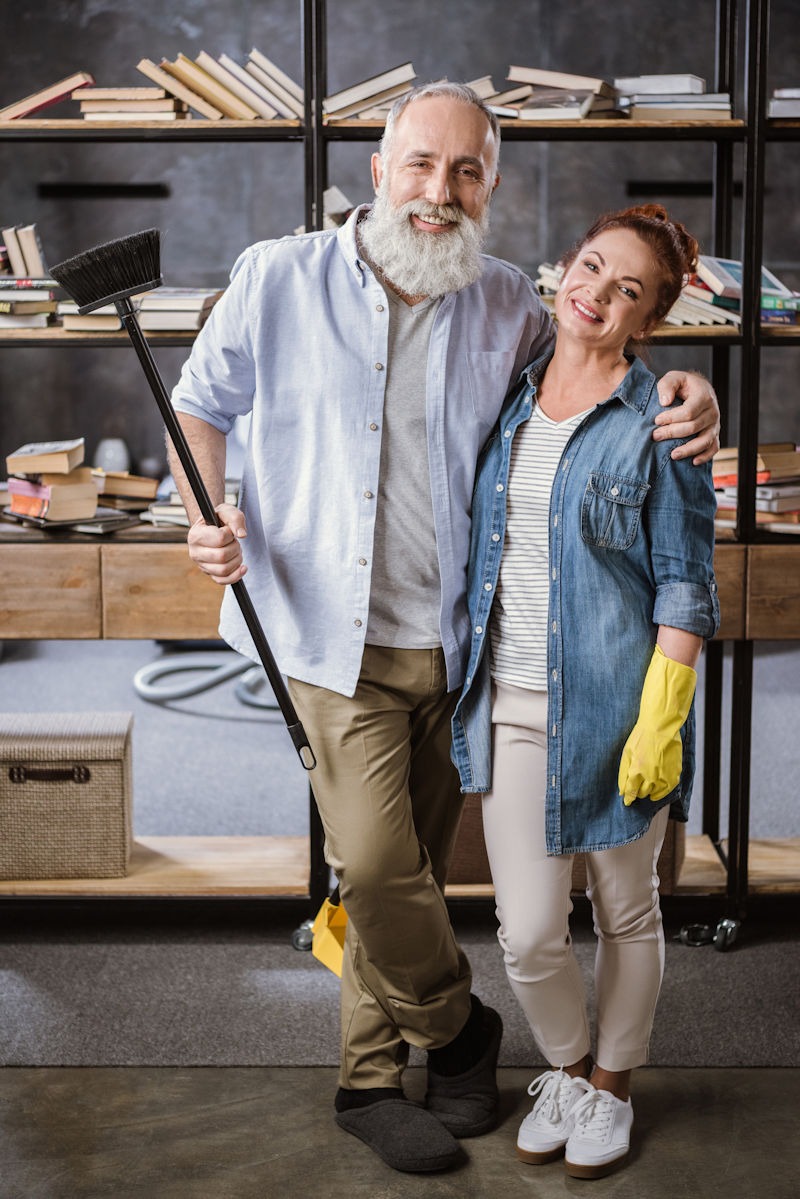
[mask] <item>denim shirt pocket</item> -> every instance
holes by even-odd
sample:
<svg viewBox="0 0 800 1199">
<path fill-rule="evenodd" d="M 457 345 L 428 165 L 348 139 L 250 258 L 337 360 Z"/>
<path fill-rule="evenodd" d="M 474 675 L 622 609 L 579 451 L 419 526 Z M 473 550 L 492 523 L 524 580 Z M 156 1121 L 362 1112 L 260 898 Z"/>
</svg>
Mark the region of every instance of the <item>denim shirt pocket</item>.
<svg viewBox="0 0 800 1199">
<path fill-rule="evenodd" d="M 600 471 L 590 472 L 583 498 L 581 510 L 581 535 L 584 542 L 601 548 L 616 549 L 626 549 L 632 546 L 640 526 L 643 505 L 650 487 L 648 483 Z"/>
</svg>

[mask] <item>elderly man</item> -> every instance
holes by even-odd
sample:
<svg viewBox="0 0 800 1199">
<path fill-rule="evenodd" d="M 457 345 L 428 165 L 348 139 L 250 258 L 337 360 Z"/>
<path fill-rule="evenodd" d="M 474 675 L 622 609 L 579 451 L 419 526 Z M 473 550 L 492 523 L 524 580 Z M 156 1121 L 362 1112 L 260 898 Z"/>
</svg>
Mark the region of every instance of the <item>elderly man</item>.
<svg viewBox="0 0 800 1199">
<path fill-rule="evenodd" d="M 442 893 L 461 808 L 458 778 L 449 760 L 451 715 L 463 676 L 470 633 L 465 598 L 471 495 L 476 462 L 512 382 L 553 340 L 552 324 L 529 278 L 511 265 L 481 253 L 497 173 L 499 133 L 495 118 L 468 87 L 441 82 L 417 89 L 395 105 L 373 165 L 374 205 L 356 210 L 342 229 L 257 244 L 240 255 L 229 287 L 199 336 L 172 399 L 224 526 L 193 525 L 188 535 L 190 557 L 214 579 L 226 585 L 245 575 L 319 763 L 311 779 L 326 834 L 326 857 L 336 872 L 349 921 L 341 990 L 341 1062 L 335 1119 L 399 1171 L 443 1170 L 464 1159 L 458 1140 L 489 1131 L 497 1119 L 496 1065 L 502 1029 L 500 1017 L 471 993 L 470 967 L 454 936 Z M 716 401 L 704 379 L 677 374 L 661 382 L 665 398 L 680 390 L 683 408 L 661 414 L 654 438 L 696 438 L 673 452 L 707 459 L 716 447 Z M 223 501 L 225 435 L 244 412 L 253 418 L 238 510 Z M 405 1099 L 401 1080 L 411 1044 L 427 1050 L 428 1082 L 424 1107 Z M 239 652 L 257 658 L 230 592 L 224 597 L 220 633 Z M 190 510 L 194 504 L 173 454 L 172 467 Z"/>
</svg>

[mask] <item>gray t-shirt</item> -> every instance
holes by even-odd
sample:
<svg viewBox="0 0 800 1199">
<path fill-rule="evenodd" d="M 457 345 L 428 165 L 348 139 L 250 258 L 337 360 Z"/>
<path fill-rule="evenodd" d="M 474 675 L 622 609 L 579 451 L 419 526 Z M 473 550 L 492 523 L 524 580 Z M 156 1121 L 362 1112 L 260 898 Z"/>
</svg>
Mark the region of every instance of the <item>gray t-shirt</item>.
<svg viewBox="0 0 800 1199">
<path fill-rule="evenodd" d="M 378 498 L 374 542 L 367 643 L 398 648 L 432 648 L 441 644 L 440 627 L 441 591 L 428 462 L 426 411 L 426 379 L 429 339 L 440 299 L 427 299 L 411 307 L 385 287 L 390 317 Z"/>
</svg>

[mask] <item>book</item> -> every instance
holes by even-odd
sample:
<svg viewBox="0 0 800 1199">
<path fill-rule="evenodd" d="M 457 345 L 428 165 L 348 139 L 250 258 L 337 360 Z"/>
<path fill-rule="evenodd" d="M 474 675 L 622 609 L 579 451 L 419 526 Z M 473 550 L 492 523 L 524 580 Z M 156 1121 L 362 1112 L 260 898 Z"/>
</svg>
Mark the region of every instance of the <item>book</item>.
<svg viewBox="0 0 800 1199">
<path fill-rule="evenodd" d="M 742 294 L 742 286 L 743 270 L 741 261 L 732 259 L 706 255 L 699 255 L 696 271 L 700 278 L 718 295 L 740 298 Z M 762 266 L 761 287 L 763 293 L 790 296 L 793 292 L 765 267 Z"/>
<path fill-rule="evenodd" d="M 81 99 L 79 107 L 82 114 L 95 113 L 143 113 L 147 114 L 169 112 L 183 111 L 185 107 L 183 102 L 173 97 L 149 98 L 132 100 L 118 99 L 99 100 L 91 99 L 87 100 Z"/>
<path fill-rule="evenodd" d="M 268 119 L 273 119 L 284 116 L 281 108 L 275 97 L 249 72 L 229 56 L 221 53 L 218 60 L 221 66 L 237 79 L 244 86 L 251 90 L 260 101 L 262 106 L 270 110 L 270 115 Z"/>
<path fill-rule="evenodd" d="M 9 121 L 30 115 L 65 99 L 70 98 L 75 91 L 87 85 L 95 82 L 92 75 L 83 71 L 78 71 L 5 107 L 0 110 L 0 121 Z"/>
<path fill-rule="evenodd" d="M 148 59 L 143 57 L 137 65 L 137 69 L 161 87 L 183 101 L 190 107 L 208 119 L 215 120 L 221 119 L 224 113 L 173 76 Z"/>
<path fill-rule="evenodd" d="M 696 274 L 692 274 L 689 278 L 689 282 L 685 284 L 683 290 L 686 294 L 702 300 L 715 306 L 727 308 L 739 312 L 741 304 L 739 297 L 722 296 L 717 294 Z"/>
<path fill-rule="evenodd" d="M 11 300 L 0 300 L 0 315 L 26 315 L 55 312 L 57 308 L 57 302 L 53 300 L 38 300 L 15 299 Z"/>
<path fill-rule="evenodd" d="M 96 489 L 88 469 L 79 467 L 67 474 L 42 474 L 38 481 L 11 475 L 8 480 L 9 506 L 12 514 L 37 517 L 49 520 L 67 520 L 84 519 L 94 516 L 98 505 Z"/>
<path fill-rule="evenodd" d="M 632 76 L 614 78 L 613 83 L 616 89 L 623 93 L 643 93 L 659 95 L 667 93 L 700 94 L 705 92 L 706 83 L 704 79 L 694 74 L 645 74 Z"/>
<path fill-rule="evenodd" d="M 303 89 L 287 74 L 279 68 L 276 64 L 255 47 L 250 50 L 250 61 L 256 65 L 269 76 L 280 89 L 288 94 L 295 102 L 295 111 L 297 116 L 302 119 L 304 115 L 304 96 Z"/>
<path fill-rule="evenodd" d="M 417 77 L 412 62 L 406 62 L 326 96 L 323 101 L 323 110 L 326 114 L 331 115 L 362 101 L 374 104 L 377 97 L 389 89 L 402 85 L 408 86 Z"/>
<path fill-rule="evenodd" d="M 486 100 L 497 93 L 492 81 L 491 76 L 487 75 L 467 82 L 467 86 L 478 95 L 481 99 Z"/>
<path fill-rule="evenodd" d="M 61 326 L 65 331 L 80 332 L 114 331 L 122 328 L 122 321 L 118 314 L 99 311 L 85 314 L 71 313 L 65 313 L 61 318 Z"/>
<path fill-rule="evenodd" d="M 28 273 L 25 261 L 24 253 L 19 243 L 17 230 L 20 226 L 12 225 L 2 229 L 2 237 L 7 251 L 12 272 L 16 276 L 26 277 Z"/>
<path fill-rule="evenodd" d="M 260 83 L 265 92 L 267 92 L 271 102 L 284 119 L 298 120 L 298 104 L 295 98 L 288 93 L 271 76 L 252 60 L 248 60 L 245 66 L 246 72 L 253 78 Z"/>
<path fill-rule="evenodd" d="M 9 475 L 45 472 L 66 474 L 83 462 L 85 453 L 85 439 L 82 437 L 73 439 L 27 443 L 6 456 L 6 468 Z"/>
<path fill-rule="evenodd" d="M 7 328 L 33 328 L 46 327 L 49 322 L 49 316 L 45 313 L 38 313 L 29 315 L 16 315 L 0 314 L 0 329 Z"/>
<path fill-rule="evenodd" d="M 773 89 L 772 98 L 789 99 L 800 99 L 800 87 L 790 87 L 780 87 Z"/>
<path fill-rule="evenodd" d="M 633 104 L 623 110 L 629 115 L 631 120 L 672 121 L 727 120 L 732 118 L 732 110 L 730 105 L 710 107 L 690 106 L 681 107 L 675 106 L 661 106 Z"/>
<path fill-rule="evenodd" d="M 798 324 L 799 314 L 795 312 L 785 311 L 779 311 L 761 308 L 759 315 L 759 320 L 761 325 L 768 325 L 793 326 Z"/>
<path fill-rule="evenodd" d="M 160 64 L 163 69 L 208 101 L 230 119 L 241 120 L 252 120 L 257 118 L 258 113 L 225 86 L 199 66 L 183 53 L 179 53 L 174 61 L 162 59 Z"/>
<path fill-rule="evenodd" d="M 198 65 L 247 105 L 256 112 L 257 116 L 263 119 L 272 119 L 277 115 L 274 107 L 257 94 L 253 87 L 248 85 L 205 51 L 201 51 L 197 56 L 196 61 Z"/>
<path fill-rule="evenodd" d="M 789 295 L 779 295 L 762 292 L 760 303 L 762 310 L 774 309 L 780 311 L 800 311 L 800 293 L 793 293 Z"/>
<path fill-rule="evenodd" d="M 138 322 L 141 329 L 145 331 L 172 330 L 179 331 L 189 331 L 201 328 L 207 318 L 211 306 L 203 309 L 193 310 L 139 310 Z"/>
<path fill-rule="evenodd" d="M 33 279 L 28 277 L 0 276 L 0 299 L 13 299 L 26 298 L 39 300 L 56 298 L 56 284 L 55 280 L 45 277 Z"/>
<path fill-rule="evenodd" d="M 112 101 L 129 102 L 173 99 L 163 87 L 139 86 L 112 86 L 108 87 L 88 85 L 82 89 L 78 98 L 82 104 L 87 101 Z"/>
<path fill-rule="evenodd" d="M 327 119 L 341 120 L 355 116 L 359 116 L 369 110 L 385 108 L 387 112 L 397 98 L 413 88 L 411 83 L 401 83 L 365 100 L 358 100 L 338 110 Z"/>
<path fill-rule="evenodd" d="M 779 483 L 772 485 L 761 485 L 756 487 L 755 494 L 755 506 L 758 511 L 776 512 L 800 510 L 800 485 L 792 483 Z M 738 496 L 738 486 L 730 485 L 716 491 L 720 502 L 732 506 L 736 503 Z"/>
<path fill-rule="evenodd" d="M 772 97 L 769 102 L 768 109 L 768 117 L 775 119 L 797 118 L 800 117 L 800 99 L 785 98 L 785 99 Z"/>
<path fill-rule="evenodd" d="M 583 93 L 565 91 L 558 93 L 550 92 L 550 97 L 542 103 L 535 93 L 531 98 L 533 103 L 526 102 L 518 107 L 518 115 L 520 120 L 570 120 L 583 119 L 595 115 L 605 116 L 622 115 L 615 107 L 613 99 L 599 96 L 591 91 Z"/>
<path fill-rule="evenodd" d="M 138 307 L 140 312 L 157 310 L 180 311 L 196 311 L 209 308 L 223 295 L 223 290 L 210 288 L 163 287 L 143 293 L 139 299 Z"/>
<path fill-rule="evenodd" d="M 506 77 L 510 82 L 526 83 L 553 88 L 563 88 L 570 91 L 579 90 L 590 91 L 609 97 L 615 97 L 618 93 L 617 88 L 606 79 L 522 66 L 510 66 Z"/>
<path fill-rule="evenodd" d="M 61 529 L 68 531 L 97 534 L 111 533 L 121 528 L 131 527 L 140 523 L 139 516 L 127 514 L 105 507 L 97 506 L 93 517 L 55 520 L 36 516 L 14 513 L 9 506 L 2 509 L 2 516 L 19 524 L 47 530 L 51 532 Z"/>
<path fill-rule="evenodd" d="M 731 102 L 730 93 L 704 93 L 700 95 L 694 95 L 683 93 L 650 94 L 645 92 L 623 93 L 619 98 L 619 103 L 624 106 L 634 104 L 651 105 L 661 107 L 672 106 L 685 107 L 689 106 L 699 108 L 730 107 Z"/>
<path fill-rule="evenodd" d="M 106 471 L 100 468 L 91 468 L 91 475 L 98 494 L 108 497 L 135 498 L 153 499 L 156 495 L 160 481 L 153 477 L 134 474 L 130 472 Z"/>
<path fill-rule="evenodd" d="M 85 121 L 121 122 L 142 122 L 146 121 L 171 122 L 192 120 L 192 114 L 184 109 L 171 111 L 154 111 L 145 113 L 137 111 L 99 111 L 85 112 L 81 115 Z"/>
<path fill-rule="evenodd" d="M 491 106 L 497 105 L 500 106 L 518 104 L 532 96 L 534 90 L 531 84 L 524 84 L 515 88 L 507 89 L 503 91 L 486 98 L 486 102 Z"/>
<path fill-rule="evenodd" d="M 729 520 L 735 519 L 737 512 L 736 506 L 718 505 L 714 519 Z M 755 512 L 755 521 L 757 525 L 768 525 L 776 520 L 776 511 L 765 511 L 757 508 Z M 800 508 L 793 511 L 780 512 L 781 521 L 793 524 L 800 524 Z"/>
<path fill-rule="evenodd" d="M 44 258 L 42 245 L 35 222 L 27 225 L 21 225 L 16 228 L 17 239 L 24 258 L 26 268 L 23 273 L 31 277 L 47 276 L 47 269 Z"/>
</svg>

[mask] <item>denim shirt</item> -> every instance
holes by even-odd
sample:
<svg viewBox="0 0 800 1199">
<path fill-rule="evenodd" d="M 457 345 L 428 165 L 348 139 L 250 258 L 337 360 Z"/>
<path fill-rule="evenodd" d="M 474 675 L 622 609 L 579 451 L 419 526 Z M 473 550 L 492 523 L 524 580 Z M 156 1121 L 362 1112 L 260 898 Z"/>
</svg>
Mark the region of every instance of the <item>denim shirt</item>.
<svg viewBox="0 0 800 1199">
<path fill-rule="evenodd" d="M 244 251 L 234 266 L 230 284 L 198 336 L 171 397 L 175 410 L 200 418 L 227 435 L 238 415 L 253 413 L 240 494 L 248 531 L 242 547 L 248 570 L 246 583 L 282 673 L 351 696 L 357 683 L 367 630 L 386 376 L 389 312 L 384 289 L 359 255 L 356 238 L 357 210 L 342 228 L 259 243 Z M 426 379 L 427 447 L 441 588 L 440 629 L 450 691 L 463 683 L 470 638 L 466 594 L 471 499 L 477 459 L 495 424 L 508 391 L 526 364 L 552 344 L 552 324 L 532 283 L 520 270 L 487 254 L 479 281 L 442 299 L 430 335 Z M 221 636 L 244 655 L 258 659 L 234 596 L 225 587 L 220 622 Z"/>
<path fill-rule="evenodd" d="M 632 841 L 645 834 L 652 815 L 666 804 L 676 819 L 686 820 L 694 768 L 694 706 L 682 730 L 683 768 L 679 786 L 660 803 L 643 798 L 625 808 L 616 785 L 623 746 L 637 719 L 642 686 L 660 625 L 672 626 L 709 639 L 717 631 L 719 611 L 713 561 L 715 500 L 710 467 L 670 459 L 675 443 L 652 441 L 653 420 L 659 409 L 655 377 L 635 358 L 615 393 L 586 416 L 565 446 L 554 481 L 550 506 L 548 649 L 548 724 L 546 838 L 548 854 L 601 850 Z M 468 603 L 473 630 L 467 676 L 453 720 L 453 760 L 459 770 L 463 792 L 482 792 L 491 788 L 491 687 L 488 627 L 499 572 L 506 521 L 506 493 L 514 434 L 529 417 L 547 358 L 531 366 L 511 393 L 479 465 L 474 496 Z"/>
</svg>

